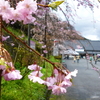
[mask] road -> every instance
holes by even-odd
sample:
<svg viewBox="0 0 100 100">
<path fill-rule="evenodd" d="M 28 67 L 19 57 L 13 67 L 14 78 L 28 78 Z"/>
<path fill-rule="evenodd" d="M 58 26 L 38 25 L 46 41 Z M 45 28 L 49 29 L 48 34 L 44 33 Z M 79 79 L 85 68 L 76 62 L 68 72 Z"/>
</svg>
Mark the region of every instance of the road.
<svg viewBox="0 0 100 100">
<path fill-rule="evenodd" d="M 80 62 L 78 63 L 74 63 L 72 62 L 74 61 L 70 60 L 65 59 L 65 63 L 67 64 L 67 67 L 69 71 L 74 71 L 74 69 L 77 69 L 78 71 L 77 77 L 73 78 L 73 85 L 67 89 L 67 93 L 63 95 L 59 96 L 58 96 L 57 100 L 100 100 L 100 82 L 99 73 L 97 71 L 93 70 L 91 65 L 88 61 L 84 59 L 80 59 Z M 100 68 L 100 62 L 97 62 L 97 64 L 94 64 L 94 61 L 93 63 L 96 67 Z"/>
</svg>

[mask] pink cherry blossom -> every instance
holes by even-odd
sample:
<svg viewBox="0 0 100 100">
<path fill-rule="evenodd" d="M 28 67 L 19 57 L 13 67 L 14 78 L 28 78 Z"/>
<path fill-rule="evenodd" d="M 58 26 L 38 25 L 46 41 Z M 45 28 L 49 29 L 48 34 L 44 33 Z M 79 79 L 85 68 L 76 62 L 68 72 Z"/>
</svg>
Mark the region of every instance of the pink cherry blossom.
<svg viewBox="0 0 100 100">
<path fill-rule="evenodd" d="M 16 45 L 14 43 L 10 43 L 12 47 L 13 46 Z"/>
<path fill-rule="evenodd" d="M 48 77 L 46 81 L 52 83 L 50 84 L 55 84 L 53 83 L 57 82 L 56 78 L 54 77 Z"/>
<path fill-rule="evenodd" d="M 46 45 L 43 45 L 42 48 L 46 48 Z"/>
<path fill-rule="evenodd" d="M 99 71 L 99 69 L 95 67 L 91 69 L 94 69 L 92 70 Z"/>
<path fill-rule="evenodd" d="M 19 18 L 17 19 L 23 20 L 23 24 L 33 23 L 35 20 L 35 19 L 32 15 L 33 12 L 34 14 L 37 9 L 37 5 L 36 1 L 30 0 L 23 0 L 25 1 L 21 1 L 17 4 L 16 9 L 16 13 L 17 11 L 16 15 L 16 19 L 18 15 Z M 20 15 L 20 16 L 19 17 L 19 15 Z"/>
<path fill-rule="evenodd" d="M 70 73 L 72 77 L 73 75 L 75 78 L 78 72 L 78 70 L 76 68 L 74 71 Z"/>
<path fill-rule="evenodd" d="M 43 74 L 39 71 L 40 72 L 36 71 L 35 71 L 31 73 L 28 75 L 28 77 L 30 80 L 31 81 L 35 82 L 33 83 L 37 82 L 41 84 L 45 83 L 46 82 L 39 77 L 43 76 Z"/>
<path fill-rule="evenodd" d="M 20 75 L 20 71 L 19 70 L 15 70 L 7 72 L 5 71 L 7 70 L 3 70 L 2 76 L 3 76 L 6 81 L 15 80 L 23 78 L 22 77 L 22 75 Z"/>
<path fill-rule="evenodd" d="M 6 41 L 9 37 L 10 39 L 10 36 L 5 36 L 7 37 L 2 36 L 2 41 Z"/>
<path fill-rule="evenodd" d="M 61 70 L 66 74 L 67 74 L 69 73 L 65 70 Z"/>
<path fill-rule="evenodd" d="M 30 14 L 25 12 L 24 14 L 23 12 L 23 24 L 33 23 L 36 19 L 31 15 Z"/>
<path fill-rule="evenodd" d="M 47 50 L 43 50 L 44 53 L 48 53 L 48 51 Z"/>
<path fill-rule="evenodd" d="M 35 76 L 31 76 L 29 75 L 28 77 L 31 81 L 35 83 L 38 82 L 40 84 L 44 84 L 45 81 L 43 80 L 39 77 Z"/>
<path fill-rule="evenodd" d="M 43 55 L 45 54 L 41 54 L 41 57 L 45 56 Z"/>
<path fill-rule="evenodd" d="M 57 95 L 66 93 L 67 91 L 65 88 L 59 85 L 54 85 L 52 89 L 52 94 Z"/>
<path fill-rule="evenodd" d="M 61 86 L 65 88 L 67 88 L 71 86 L 72 86 L 72 82 L 69 80 L 65 80 L 61 82 Z"/>
<path fill-rule="evenodd" d="M 4 65 L 0 65 L 0 70 L 4 70 L 5 68 L 5 66 Z"/>
<path fill-rule="evenodd" d="M 41 67 L 36 64 L 31 64 L 33 65 L 29 65 L 28 68 L 28 69 L 33 70 L 41 70 L 43 68 Z"/>
<path fill-rule="evenodd" d="M 11 62 L 5 62 L 5 64 L 6 64 L 8 68 L 13 69 L 15 69 L 13 63 Z"/>
<path fill-rule="evenodd" d="M 44 75 L 40 72 L 42 71 L 34 71 L 30 73 L 30 76 L 34 76 L 41 77 Z"/>
<path fill-rule="evenodd" d="M 44 84 L 47 85 L 49 90 L 52 89 L 53 86 L 57 81 L 55 77 L 48 77 L 45 82 Z"/>
<path fill-rule="evenodd" d="M 55 72 L 53 73 L 58 75 L 58 71 L 55 67 L 54 71 Z"/>
<path fill-rule="evenodd" d="M 38 43 L 43 44 L 43 42 L 40 42 Z"/>
<path fill-rule="evenodd" d="M 17 21 L 18 20 L 19 21 L 23 21 L 23 24 L 33 23 L 35 20 L 36 19 L 32 16 L 33 12 L 34 14 L 37 9 L 37 5 L 36 1 L 30 0 L 25 0 L 18 2 L 16 8 L 15 9 L 11 7 L 10 6 L 9 2 L 4 0 L 0 0 L 0 15 L 2 15 L 3 20 L 7 23 L 9 23 L 10 19 L 11 20 L 15 21 L 11 23 L 13 23 Z"/>
<path fill-rule="evenodd" d="M 67 79 L 71 79 L 71 76 L 77 77 L 76 76 L 78 72 L 79 71 L 75 69 L 74 71 L 69 73 L 65 78 Z"/>
<path fill-rule="evenodd" d="M 21 16 L 23 16 L 22 13 L 15 9 L 16 10 L 12 10 L 12 17 L 11 15 L 10 20 L 13 20 L 14 22 L 12 24 L 17 21 L 22 21 L 23 20 Z"/>
<path fill-rule="evenodd" d="M 9 12 L 10 6 L 9 2 L 4 0 L 0 0 L 0 14 L 7 13 Z"/>
<path fill-rule="evenodd" d="M 35 12 L 37 9 L 37 5 L 36 1 L 30 0 L 25 0 L 21 1 L 17 4 L 16 9 L 18 9 L 18 11 L 21 10 L 23 10 L 27 12 L 34 13 L 35 13 Z"/>
<path fill-rule="evenodd" d="M 7 23 L 9 23 L 9 20 L 12 14 L 11 10 L 14 8 L 10 8 L 10 6 L 9 2 L 4 0 L 0 0 L 0 15 L 2 15 L 3 20 Z"/>
</svg>

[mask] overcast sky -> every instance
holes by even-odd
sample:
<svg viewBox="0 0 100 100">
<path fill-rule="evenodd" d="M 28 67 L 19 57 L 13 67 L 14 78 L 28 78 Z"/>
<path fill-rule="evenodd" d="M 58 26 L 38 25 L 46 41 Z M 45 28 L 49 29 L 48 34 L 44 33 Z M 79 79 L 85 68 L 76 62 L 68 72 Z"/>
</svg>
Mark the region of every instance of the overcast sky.
<svg viewBox="0 0 100 100">
<path fill-rule="evenodd" d="M 76 23 L 72 23 L 71 21 L 71 23 L 75 28 L 75 29 L 81 33 L 82 35 L 83 36 L 91 40 L 100 40 L 100 8 L 96 8 L 95 6 L 94 13 L 89 8 L 85 8 L 81 6 L 81 7 L 78 8 L 80 9 L 76 9 L 76 10 L 78 17 L 74 17 L 74 22 Z M 63 20 L 65 19 L 65 17 L 62 13 L 62 16 L 60 15 Z M 97 1 L 97 5 L 100 6 L 100 5 Z M 72 2 L 74 3 L 74 8 L 76 3 Z M 63 6 L 64 8 L 64 5 L 61 5 L 61 8 Z M 94 0 L 96 1 L 98 0 Z"/>
</svg>

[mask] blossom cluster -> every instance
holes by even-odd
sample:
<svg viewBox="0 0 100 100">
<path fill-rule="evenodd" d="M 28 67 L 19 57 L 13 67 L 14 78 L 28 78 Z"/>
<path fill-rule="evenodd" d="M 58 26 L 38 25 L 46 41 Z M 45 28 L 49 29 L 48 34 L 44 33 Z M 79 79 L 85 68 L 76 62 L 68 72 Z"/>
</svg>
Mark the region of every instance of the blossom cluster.
<svg viewBox="0 0 100 100">
<path fill-rule="evenodd" d="M 22 77 L 22 75 L 20 75 L 20 71 L 15 69 L 15 67 L 14 67 L 12 62 L 7 62 L 4 60 L 5 59 L 1 57 L 0 60 L 0 70 L 2 70 L 2 75 L 6 81 L 15 80 L 23 78 Z"/>
<path fill-rule="evenodd" d="M 43 45 L 41 47 L 44 54 L 47 54 L 48 52 L 46 48 L 48 46 L 44 45 L 44 42 L 38 42 Z M 43 54 L 42 55 L 43 57 Z"/>
<path fill-rule="evenodd" d="M 63 71 L 56 69 L 58 68 L 54 68 L 54 70 L 51 76 L 46 78 L 47 79 L 44 79 L 42 78 L 43 74 L 41 71 L 42 67 L 41 67 L 36 64 L 31 64 L 33 65 L 29 65 L 28 68 L 29 69 L 33 71 L 28 75 L 28 77 L 30 80 L 31 81 L 35 83 L 36 82 L 40 83 L 38 84 L 43 84 L 47 86 L 48 88 L 48 90 L 52 90 L 52 94 L 53 94 L 57 95 L 62 94 L 67 92 L 67 88 L 71 86 L 72 84 L 71 80 L 73 75 L 75 78 L 76 76 L 76 75 L 78 72 L 78 70 L 74 70 L 73 72 L 68 72 L 65 70 L 61 70 Z"/>
<path fill-rule="evenodd" d="M 37 9 L 37 5 L 36 1 L 31 0 L 27 0 L 19 1 L 17 4 L 15 10 L 12 6 L 11 8 L 10 5 L 9 1 L 1 0 L 0 1 L 0 14 L 5 22 L 8 23 L 11 21 L 14 21 L 12 23 L 16 22 L 17 21 L 22 21 L 24 25 L 25 24 L 31 23 L 35 21 L 35 18 L 32 16 L 33 12 L 34 14 Z"/>
<path fill-rule="evenodd" d="M 43 45 L 42 48 L 43 50 L 44 48 L 43 53 L 48 53 L 48 51 L 46 49 L 46 45 Z"/>
</svg>

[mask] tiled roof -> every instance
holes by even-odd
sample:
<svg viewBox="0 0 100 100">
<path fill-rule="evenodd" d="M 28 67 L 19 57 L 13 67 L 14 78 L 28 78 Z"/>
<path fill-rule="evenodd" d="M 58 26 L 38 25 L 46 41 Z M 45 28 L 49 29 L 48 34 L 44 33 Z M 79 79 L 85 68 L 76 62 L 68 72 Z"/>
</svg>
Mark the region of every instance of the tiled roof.
<svg viewBox="0 0 100 100">
<path fill-rule="evenodd" d="M 64 44 L 67 46 L 73 47 L 71 48 L 75 50 L 76 49 L 78 49 L 77 46 L 78 45 L 82 47 L 85 51 L 92 52 L 97 53 L 95 52 L 100 52 L 100 41 L 96 41 L 88 40 L 76 40 L 72 41 L 66 41 Z"/>
</svg>

